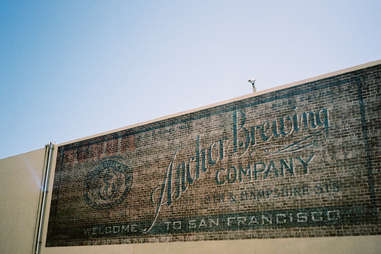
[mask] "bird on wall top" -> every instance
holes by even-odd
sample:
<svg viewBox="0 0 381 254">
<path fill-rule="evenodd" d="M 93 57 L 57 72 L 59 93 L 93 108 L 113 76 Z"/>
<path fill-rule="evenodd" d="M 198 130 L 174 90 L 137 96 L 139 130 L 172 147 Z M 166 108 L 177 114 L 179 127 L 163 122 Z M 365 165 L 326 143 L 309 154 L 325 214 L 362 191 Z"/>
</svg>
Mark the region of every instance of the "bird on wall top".
<svg viewBox="0 0 381 254">
<path fill-rule="evenodd" d="M 255 85 L 256 79 L 249 79 L 248 82 L 251 83 L 253 90 L 254 94 L 256 91 L 256 86 Z"/>
</svg>

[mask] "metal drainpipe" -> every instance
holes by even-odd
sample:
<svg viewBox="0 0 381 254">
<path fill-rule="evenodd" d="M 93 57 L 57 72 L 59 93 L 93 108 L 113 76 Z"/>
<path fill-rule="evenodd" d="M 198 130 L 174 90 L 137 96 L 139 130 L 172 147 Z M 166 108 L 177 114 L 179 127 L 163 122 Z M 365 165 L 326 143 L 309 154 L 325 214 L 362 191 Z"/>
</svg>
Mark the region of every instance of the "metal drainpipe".
<svg viewBox="0 0 381 254">
<path fill-rule="evenodd" d="M 49 145 L 46 145 L 45 148 L 47 151 L 47 156 L 44 173 L 42 185 L 42 196 L 39 209 L 39 216 L 37 226 L 37 235 L 35 243 L 35 254 L 39 254 L 41 250 L 43 225 L 44 223 L 45 212 L 46 200 L 48 192 L 48 186 L 50 173 L 51 163 L 52 154 L 53 154 L 54 145 L 50 142 Z"/>
</svg>

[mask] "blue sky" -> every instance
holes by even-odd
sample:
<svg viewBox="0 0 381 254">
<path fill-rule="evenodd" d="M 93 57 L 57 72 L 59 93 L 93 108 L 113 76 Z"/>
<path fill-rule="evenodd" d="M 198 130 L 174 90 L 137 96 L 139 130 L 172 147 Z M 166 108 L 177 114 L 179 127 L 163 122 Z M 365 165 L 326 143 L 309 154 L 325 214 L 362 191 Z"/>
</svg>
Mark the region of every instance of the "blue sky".
<svg viewBox="0 0 381 254">
<path fill-rule="evenodd" d="M 257 79 L 257 88 L 261 90 L 372 61 L 381 59 L 381 1 L 258 1 L 207 1 L 174 1 L 108 1 L 83 0 L 79 1 L 0 1 L 0 96 L 1 134 L 0 158 L 6 157 L 40 148 L 50 142 L 60 143 L 83 137 L 247 94 L 252 91 L 247 80 L 253 77 Z"/>
</svg>

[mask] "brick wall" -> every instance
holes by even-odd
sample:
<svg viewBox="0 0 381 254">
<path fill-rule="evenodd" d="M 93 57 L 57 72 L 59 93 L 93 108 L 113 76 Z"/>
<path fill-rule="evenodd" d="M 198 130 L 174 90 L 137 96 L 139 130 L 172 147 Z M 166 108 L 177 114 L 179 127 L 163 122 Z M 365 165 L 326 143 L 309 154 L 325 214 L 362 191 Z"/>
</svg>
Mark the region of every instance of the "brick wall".
<svg viewBox="0 0 381 254">
<path fill-rule="evenodd" d="M 381 157 L 380 148 L 381 126 L 381 64 L 366 68 L 217 106 L 120 131 L 102 136 L 60 146 L 58 150 L 46 246 L 82 245 L 226 239 L 300 237 L 380 234 L 379 216 L 381 176 L 380 171 Z"/>
</svg>

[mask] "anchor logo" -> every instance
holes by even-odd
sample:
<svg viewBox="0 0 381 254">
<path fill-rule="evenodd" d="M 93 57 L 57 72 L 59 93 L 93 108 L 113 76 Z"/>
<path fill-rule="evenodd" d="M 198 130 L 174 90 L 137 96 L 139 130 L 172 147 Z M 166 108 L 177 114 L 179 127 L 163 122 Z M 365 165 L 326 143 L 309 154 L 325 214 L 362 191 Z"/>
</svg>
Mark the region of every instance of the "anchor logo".
<svg viewBox="0 0 381 254">
<path fill-rule="evenodd" d="M 93 170 L 89 172 L 86 178 L 85 185 L 84 199 L 89 206 L 98 209 L 110 208 L 119 204 L 124 201 L 131 188 L 133 180 L 133 173 L 131 168 L 126 165 L 121 157 L 114 157 L 103 158 Z"/>
</svg>

